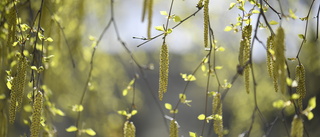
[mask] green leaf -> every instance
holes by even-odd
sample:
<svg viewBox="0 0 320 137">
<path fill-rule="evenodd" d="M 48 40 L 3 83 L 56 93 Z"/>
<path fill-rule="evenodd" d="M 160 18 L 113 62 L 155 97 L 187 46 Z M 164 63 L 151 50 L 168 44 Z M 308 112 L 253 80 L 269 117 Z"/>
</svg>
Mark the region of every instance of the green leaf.
<svg viewBox="0 0 320 137">
<path fill-rule="evenodd" d="M 36 71 L 38 70 L 36 66 L 31 66 L 32 71 L 33 70 L 37 70 Z"/>
<path fill-rule="evenodd" d="M 259 14 L 261 12 L 258 10 L 253 10 L 252 13 L 255 14 Z"/>
<path fill-rule="evenodd" d="M 220 47 L 216 50 L 218 51 L 222 51 L 221 52 L 225 51 L 225 48 L 224 47 Z"/>
<path fill-rule="evenodd" d="M 165 11 L 160 11 L 160 14 L 166 16 L 168 16 L 168 13 Z"/>
<path fill-rule="evenodd" d="M 49 37 L 45 39 L 45 41 L 52 42 L 53 42 L 53 39 L 50 37 Z"/>
<path fill-rule="evenodd" d="M 80 112 L 84 110 L 82 109 L 84 109 L 82 105 L 76 105 L 78 104 L 72 106 L 72 111 L 76 112 Z"/>
<path fill-rule="evenodd" d="M 127 116 L 127 112 L 124 110 L 120 110 L 116 112 L 121 115 Z"/>
<path fill-rule="evenodd" d="M 197 137 L 197 134 L 194 132 L 189 132 L 189 136 L 192 137 Z"/>
<path fill-rule="evenodd" d="M 25 112 L 32 112 L 32 106 L 28 104 L 29 105 L 24 105 L 23 109 L 24 109 Z"/>
<path fill-rule="evenodd" d="M 311 111 L 307 114 L 308 121 L 309 120 L 313 119 L 314 115 Z"/>
<path fill-rule="evenodd" d="M 65 116 L 65 114 L 62 110 L 55 108 L 54 111 L 55 113 L 61 116 Z"/>
<path fill-rule="evenodd" d="M 199 120 L 205 120 L 206 116 L 204 114 L 200 114 L 198 117 Z"/>
<path fill-rule="evenodd" d="M 165 108 L 169 110 L 172 110 L 172 105 L 168 103 L 165 103 Z"/>
<path fill-rule="evenodd" d="M 314 109 L 316 106 L 316 97 L 311 97 L 313 98 L 309 99 L 308 107 L 310 111 Z"/>
<path fill-rule="evenodd" d="M 274 108 L 281 109 L 284 107 L 284 101 L 283 100 L 279 100 L 274 102 L 272 103 L 274 104 L 272 104 Z"/>
<path fill-rule="evenodd" d="M 225 31 L 227 32 L 232 30 L 234 28 L 230 26 L 226 26 L 224 30 Z"/>
<path fill-rule="evenodd" d="M 299 34 L 298 37 L 301 39 L 305 40 L 305 36 L 303 34 Z"/>
<path fill-rule="evenodd" d="M 91 34 L 89 37 L 90 42 L 91 41 L 96 41 L 95 36 L 94 38 Z"/>
<path fill-rule="evenodd" d="M 299 94 L 295 93 L 293 94 L 292 94 L 291 98 L 293 99 L 297 99 L 301 96 Z"/>
<path fill-rule="evenodd" d="M 159 31 L 164 31 L 164 30 L 163 26 L 156 26 L 155 29 Z"/>
<path fill-rule="evenodd" d="M 222 66 L 216 66 L 215 69 L 218 70 L 222 69 L 224 67 Z"/>
<path fill-rule="evenodd" d="M 271 25 L 277 25 L 279 23 L 276 21 L 272 20 L 268 23 Z"/>
<path fill-rule="evenodd" d="M 39 32 L 38 33 L 38 37 L 41 41 L 45 39 L 44 35 Z"/>
<path fill-rule="evenodd" d="M 0 94 L 0 99 L 5 99 L 6 98 L 5 94 L 1 93 L 3 94 Z"/>
<path fill-rule="evenodd" d="M 289 17 L 293 19 L 297 19 L 298 18 L 295 14 L 290 8 L 289 11 Z"/>
<path fill-rule="evenodd" d="M 26 24 L 20 24 L 21 29 L 22 31 L 26 31 L 27 30 L 31 28 Z"/>
<path fill-rule="evenodd" d="M 11 90 L 12 86 L 11 81 L 7 81 L 7 83 L 6 84 L 8 89 Z"/>
<path fill-rule="evenodd" d="M 91 136 L 95 136 L 96 134 L 96 133 L 93 129 L 89 128 L 84 130 L 86 131 L 85 132 L 89 135 Z"/>
<path fill-rule="evenodd" d="M 190 74 L 189 75 L 180 73 L 180 74 L 184 80 L 185 81 L 195 81 L 196 79 L 196 77 L 194 75 Z"/>
<path fill-rule="evenodd" d="M 124 89 L 122 92 L 122 95 L 125 96 L 128 94 L 128 89 Z"/>
<path fill-rule="evenodd" d="M 131 114 L 132 116 L 138 113 L 138 111 L 136 110 L 132 110 Z"/>
<path fill-rule="evenodd" d="M 292 78 L 291 80 L 288 76 L 286 79 L 286 81 L 287 85 L 291 87 L 292 85 L 292 81 L 293 83 Z"/>
<path fill-rule="evenodd" d="M 176 14 L 173 18 L 173 21 L 176 22 L 180 22 L 181 20 L 182 19 L 178 16 Z"/>
<path fill-rule="evenodd" d="M 13 47 L 17 46 L 18 42 L 14 42 L 12 45 Z"/>
<path fill-rule="evenodd" d="M 74 132 L 78 130 L 77 127 L 76 127 L 72 125 L 72 126 L 69 127 L 65 130 L 68 132 Z"/>
<path fill-rule="evenodd" d="M 229 10 L 230 10 L 237 4 L 233 2 L 231 4 L 230 2 Z"/>
</svg>

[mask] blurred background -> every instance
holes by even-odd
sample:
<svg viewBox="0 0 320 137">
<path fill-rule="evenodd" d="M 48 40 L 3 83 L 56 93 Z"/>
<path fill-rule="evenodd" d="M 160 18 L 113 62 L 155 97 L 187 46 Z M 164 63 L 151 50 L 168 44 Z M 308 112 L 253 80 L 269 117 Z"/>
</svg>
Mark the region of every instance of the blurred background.
<svg viewBox="0 0 320 137">
<path fill-rule="evenodd" d="M 90 79 L 88 91 L 85 96 L 81 121 L 83 128 L 91 128 L 97 133 L 96 137 L 123 137 L 123 127 L 126 117 L 116 113 L 120 110 L 131 111 L 133 91 L 135 92 L 135 106 L 138 112 L 131 120 L 136 125 L 136 137 L 159 137 L 168 136 L 168 125 L 169 121 L 165 116 L 173 116 L 164 106 L 165 102 L 175 106 L 179 101 L 179 93 L 183 92 L 187 83 L 181 77 L 181 73 L 191 74 L 195 71 L 208 52 L 203 47 L 203 9 L 175 29 L 167 37 L 166 41 L 168 45 L 170 62 L 168 92 L 164 94 L 163 102 L 158 100 L 159 59 L 160 48 L 163 40 L 161 36 L 139 47 L 136 46 L 146 41 L 132 37 L 147 38 L 147 18 L 142 23 L 143 0 L 114 0 L 114 21 L 104 34 L 95 52 L 92 75 Z M 77 112 L 72 111 L 72 106 L 79 103 L 90 69 L 90 60 L 93 52 L 92 43 L 98 39 L 112 17 L 111 8 L 111 0 L 47 0 L 44 4 L 41 26 L 45 29 L 44 35 L 52 37 L 54 41 L 46 44 L 46 56 L 55 55 L 46 66 L 43 82 L 46 86 L 45 92 L 52 103 L 64 112 L 64 116 L 48 114 L 47 122 L 53 123 L 57 137 L 65 137 L 74 136 L 75 132 L 67 132 L 65 129 L 76 123 Z M 282 111 L 272 106 L 273 102 L 280 100 L 288 101 L 290 97 L 289 93 L 284 94 L 274 91 L 272 80 L 267 73 L 265 48 L 256 40 L 253 49 L 253 67 L 257 84 L 257 100 L 263 119 L 256 113 L 251 136 L 257 137 L 266 135 L 273 136 L 288 136 L 295 109 L 292 105 Z M 231 82 L 237 72 L 239 45 L 242 32 L 224 31 L 225 27 L 237 23 L 237 17 L 243 13 L 237 8 L 229 9 L 230 3 L 238 1 L 232 0 L 216 1 L 210 1 L 210 23 L 218 47 L 223 47 L 225 51 L 217 51 L 215 55 L 217 65 L 223 68 L 216 71 L 220 82 Z M 239 76 L 233 84 L 223 100 L 223 120 L 226 137 L 237 137 L 246 132 L 250 127 L 254 105 L 254 93 L 246 94 L 243 77 Z M 175 117 L 180 126 L 179 131 L 179 136 L 189 137 L 189 131 L 201 134 L 203 121 L 198 120 L 198 116 L 204 113 L 206 93 L 212 91 L 218 91 L 216 76 L 211 77 L 209 91 L 206 91 L 207 81 L 206 73 L 198 69 L 195 74 L 196 81 L 191 81 L 186 89 L 187 100 L 192 100 L 191 107 L 184 104 L 179 104 L 178 111 Z M 303 103 L 304 107 L 307 107 L 309 99 L 314 96 L 320 98 L 319 93 L 320 67 L 319 40 L 315 40 L 316 35 L 317 17 L 320 1 L 315 1 L 311 9 L 308 28 L 307 41 L 301 50 L 300 59 L 306 70 L 306 83 L 307 93 Z M 299 20 L 308 14 L 312 0 L 281 0 L 283 14 L 289 15 L 291 9 L 298 19 L 286 18 L 281 19 L 281 25 L 285 30 L 286 54 L 287 58 L 294 58 L 297 54 L 302 41 L 297 34 L 304 34 L 306 21 Z M 23 23 L 31 26 L 42 1 L 21 0 L 18 5 L 18 11 Z M 152 37 L 162 33 L 153 28 L 157 26 L 161 26 L 166 23 L 166 16 L 160 14 L 160 11 L 169 11 L 171 1 L 154 0 L 152 24 Z M 171 12 L 183 19 L 197 11 L 197 0 L 175 0 Z M 8 136 L 20 136 L 28 133 L 29 129 L 24 121 L 30 116 L 31 112 L 20 111 L 16 124 L 10 126 Z M 314 117 L 311 121 L 304 117 L 305 129 L 310 137 L 319 135 L 320 110 L 317 106 L 313 111 Z M 265 44 L 270 33 L 268 29 L 259 28 L 257 36 Z M 269 22 L 273 20 L 280 23 L 278 15 L 270 9 L 265 14 Z M 213 131 L 212 122 L 205 125 L 204 136 L 216 136 Z M 123 90 L 127 88 L 129 82 L 137 76 L 133 89 L 130 89 L 127 96 L 122 95 Z M 288 66 L 293 80 L 297 61 L 288 61 Z M 276 10 L 280 12 L 279 1 L 270 1 L 270 5 Z M 258 13 L 252 16 L 253 31 L 257 21 Z M 3 82 L 1 90 L 9 97 L 9 91 Z M 115 28 L 115 22 L 121 39 L 125 44 L 125 48 L 118 39 Z M 247 11 L 254 6 L 248 2 L 244 5 Z M 2 66 L 1 78 L 5 78 L 4 70 L 9 68 Z M 211 103 L 212 99 L 210 96 L 207 110 L 211 111 Z M 177 22 L 169 21 L 169 28 L 177 24 Z M 278 28 L 280 24 L 270 26 L 275 30 Z M 70 54 L 74 60 L 76 66 L 73 67 Z M 30 104 L 25 97 L 25 105 Z M 131 51 L 131 55 L 127 52 L 126 48 Z M 142 67 L 138 67 L 135 62 L 139 63 Z M 33 90 L 28 87 L 29 93 Z M 70 47 L 69 51 L 66 41 Z M 89 136 L 85 134 L 81 136 Z"/>
</svg>

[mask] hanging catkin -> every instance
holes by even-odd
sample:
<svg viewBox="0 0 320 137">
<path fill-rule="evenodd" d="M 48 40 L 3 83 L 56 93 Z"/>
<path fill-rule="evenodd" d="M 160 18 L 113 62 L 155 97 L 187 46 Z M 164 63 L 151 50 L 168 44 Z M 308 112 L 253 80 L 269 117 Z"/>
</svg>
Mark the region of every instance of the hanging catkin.
<svg viewBox="0 0 320 137">
<path fill-rule="evenodd" d="M 126 121 L 124 125 L 124 137 L 135 137 L 135 134 L 136 130 L 134 125 L 133 122 L 127 121 Z"/>
<path fill-rule="evenodd" d="M 169 131 L 170 133 L 170 137 L 178 137 L 178 126 L 177 122 L 173 119 L 170 121 L 170 131 Z"/>
<path fill-rule="evenodd" d="M 268 37 L 267 42 L 267 67 L 269 75 L 273 80 L 273 82 L 274 88 L 277 93 L 278 89 L 278 73 L 274 72 L 279 70 L 276 69 L 278 69 L 275 65 L 275 56 L 274 58 L 275 53 L 273 52 L 275 52 L 274 39 L 274 35 L 272 35 Z"/>
<path fill-rule="evenodd" d="M 31 134 L 30 137 L 38 137 L 40 129 L 41 123 L 40 124 L 41 120 L 41 115 L 43 103 L 43 96 L 42 92 L 38 91 L 36 94 L 34 101 L 33 106 L 32 121 L 30 129 Z"/>
<path fill-rule="evenodd" d="M 167 44 L 164 43 L 161 48 L 160 55 L 160 60 L 159 77 L 159 99 L 162 100 L 163 96 L 163 95 L 167 90 L 168 80 L 169 64 L 169 57 L 168 48 Z"/>
<path fill-rule="evenodd" d="M 152 22 L 153 8 L 153 0 L 147 0 L 149 1 L 148 4 L 148 23 L 147 36 L 149 40 L 151 37 L 151 30 Z"/>
<path fill-rule="evenodd" d="M 4 111 L 0 111 L 0 136 L 2 137 L 6 137 L 7 135 L 8 127 L 7 120 L 8 120 L 5 112 Z"/>
<path fill-rule="evenodd" d="M 251 48 L 250 50 L 251 42 L 251 38 L 252 26 L 250 25 L 248 25 L 244 27 L 242 33 L 242 40 L 240 41 L 239 58 L 238 56 L 240 66 L 244 68 L 244 75 L 246 91 L 248 93 L 250 93 L 250 65 L 248 65 L 248 63 L 250 60 L 250 56 Z"/>
<path fill-rule="evenodd" d="M 304 129 L 303 125 L 303 122 L 301 118 L 296 115 L 295 115 L 291 124 L 291 130 L 290 137 L 303 137 L 303 127 Z"/>
<path fill-rule="evenodd" d="M 12 45 L 15 40 L 16 26 L 16 19 L 17 21 L 16 11 L 14 7 L 11 7 L 10 11 L 9 9 L 9 14 L 7 15 L 8 23 L 8 36 L 7 45 L 10 46 Z"/>
<path fill-rule="evenodd" d="M 209 25 L 209 0 L 204 0 L 204 46 L 207 47 L 208 45 L 208 41 Z"/>
<path fill-rule="evenodd" d="M 212 115 L 216 118 L 212 119 L 214 120 L 213 123 L 214 132 L 220 137 L 224 136 L 223 135 L 223 127 L 222 112 L 222 108 L 221 95 L 220 93 L 216 93 L 213 98 L 212 111 Z"/>
<path fill-rule="evenodd" d="M 12 125 L 14 123 L 16 112 L 18 109 L 19 111 L 22 105 L 22 102 L 24 90 L 26 79 L 27 66 L 28 66 L 27 62 L 26 57 L 21 56 L 18 58 L 17 71 L 17 75 L 13 78 L 12 83 L 11 91 L 10 96 L 10 101 L 11 99 L 9 110 L 9 121 Z"/>
<path fill-rule="evenodd" d="M 21 110 L 20 109 L 22 105 L 23 98 L 25 85 L 26 83 L 26 77 L 27 69 L 28 65 L 26 57 L 20 57 L 18 63 L 18 69 L 17 76 L 18 90 L 16 91 L 17 97 L 17 110 Z"/>
<path fill-rule="evenodd" d="M 275 58 L 274 71 L 273 70 L 274 75 L 274 80 L 278 79 L 280 88 L 280 91 L 283 93 L 285 93 L 287 84 L 286 81 L 286 74 L 285 53 L 285 49 L 284 40 L 285 36 L 284 31 L 282 27 L 280 27 L 277 29 L 277 33 L 275 38 L 274 39 Z M 279 78 L 276 78 L 277 77 Z M 277 92 L 277 89 L 276 90 Z"/>
<path fill-rule="evenodd" d="M 296 80 L 298 83 L 298 85 L 296 89 L 297 94 L 299 94 L 300 95 L 298 101 L 298 105 L 300 109 L 301 112 L 303 107 L 302 102 L 302 101 L 306 94 L 305 79 L 305 70 L 303 65 L 301 64 L 300 64 L 296 66 Z"/>
<path fill-rule="evenodd" d="M 274 35 L 272 35 L 268 37 L 267 42 L 267 69 L 270 77 L 274 77 L 273 76 L 274 62 L 272 52 L 274 52 L 274 45 L 273 43 Z"/>
</svg>

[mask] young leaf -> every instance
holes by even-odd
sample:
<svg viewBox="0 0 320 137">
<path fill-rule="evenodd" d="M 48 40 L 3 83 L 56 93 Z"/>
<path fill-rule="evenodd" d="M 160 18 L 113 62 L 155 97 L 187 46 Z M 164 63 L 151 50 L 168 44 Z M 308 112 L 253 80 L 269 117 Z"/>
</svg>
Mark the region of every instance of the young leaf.
<svg viewBox="0 0 320 137">
<path fill-rule="evenodd" d="M 165 108 L 169 110 L 172 110 L 172 105 L 168 103 L 165 103 Z"/>
<path fill-rule="evenodd" d="M 160 11 L 160 14 L 166 16 L 168 16 L 168 13 L 165 11 Z"/>
<path fill-rule="evenodd" d="M 198 117 L 199 120 L 205 120 L 206 116 L 204 114 L 200 114 Z"/>
<path fill-rule="evenodd" d="M 96 133 L 93 129 L 89 128 L 90 129 L 85 129 L 85 131 L 88 135 L 93 136 L 97 135 L 96 134 Z"/>
<path fill-rule="evenodd" d="M 163 26 L 156 26 L 155 29 L 159 31 L 164 31 L 164 30 Z"/>
<path fill-rule="evenodd" d="M 276 21 L 272 20 L 268 23 L 271 25 L 277 25 L 279 23 Z"/>
<path fill-rule="evenodd" d="M 74 132 L 78 130 L 77 127 L 72 125 L 72 126 L 69 127 L 65 130 L 68 132 Z"/>
<path fill-rule="evenodd" d="M 312 110 L 316 107 L 316 97 L 311 97 L 313 98 L 309 99 L 308 107 L 311 111 Z"/>
</svg>

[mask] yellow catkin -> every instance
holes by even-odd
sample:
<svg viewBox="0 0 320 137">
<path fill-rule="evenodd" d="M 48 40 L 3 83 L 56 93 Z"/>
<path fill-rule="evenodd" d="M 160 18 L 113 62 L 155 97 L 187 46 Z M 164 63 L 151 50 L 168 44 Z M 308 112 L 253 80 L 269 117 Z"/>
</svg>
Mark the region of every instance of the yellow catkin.
<svg viewBox="0 0 320 137">
<path fill-rule="evenodd" d="M 151 37 L 151 30 L 152 22 L 153 8 L 153 0 L 149 0 L 148 5 L 148 21 L 147 36 L 149 40 Z"/>
<path fill-rule="evenodd" d="M 6 137 L 7 135 L 8 128 L 7 119 L 6 113 L 3 112 L 5 111 L 1 111 L 0 114 L 0 136 L 2 137 Z"/>
<path fill-rule="evenodd" d="M 204 46 L 207 47 L 208 45 L 208 41 L 209 25 L 209 0 L 204 0 Z"/>
<path fill-rule="evenodd" d="M 213 98 L 212 111 L 212 115 L 214 116 L 213 123 L 214 132 L 220 137 L 224 136 L 223 135 L 223 125 L 222 112 L 222 108 L 221 95 L 220 93 L 216 93 Z"/>
<path fill-rule="evenodd" d="M 33 105 L 33 107 L 32 120 L 30 130 L 31 134 L 30 137 L 38 137 L 40 129 L 41 122 L 40 124 L 41 119 L 41 115 L 43 104 L 43 96 L 42 92 L 38 91 L 36 94 Z"/>
<path fill-rule="evenodd" d="M 17 19 L 15 7 L 14 9 L 13 5 L 9 11 L 8 18 L 7 16 L 8 22 L 8 34 L 7 45 L 12 45 L 15 40 L 16 26 L 16 19 Z"/>
<path fill-rule="evenodd" d="M 143 22 L 145 17 L 146 11 L 148 7 L 148 4 L 149 0 L 144 0 L 143 5 L 142 18 L 141 22 L 142 21 Z"/>
<path fill-rule="evenodd" d="M 267 42 L 267 69 L 270 77 L 273 77 L 274 63 L 273 56 L 271 52 L 269 51 L 274 51 L 274 46 L 273 41 L 274 35 L 272 35 L 268 37 Z"/>
<path fill-rule="evenodd" d="M 15 119 L 16 111 L 16 100 L 17 102 L 16 92 L 15 90 L 11 90 L 10 96 L 10 100 L 9 113 L 9 120 L 10 124 L 13 124 Z M 13 89 L 17 87 L 17 84 L 14 83 L 16 83 L 15 80 L 16 82 L 15 77 L 12 82 L 13 83 L 11 88 Z"/>
<path fill-rule="evenodd" d="M 127 121 L 126 121 L 124 125 L 124 137 L 135 137 L 135 134 L 136 130 L 134 125 L 133 122 Z"/>
<path fill-rule="evenodd" d="M 18 90 L 16 91 L 17 99 L 17 110 L 21 110 L 19 109 L 21 108 L 23 99 L 24 91 L 26 83 L 26 76 L 28 64 L 26 57 L 20 57 L 18 61 L 18 69 L 17 76 Z"/>
<path fill-rule="evenodd" d="M 159 99 L 162 100 L 163 96 L 163 95 L 167 90 L 168 80 L 169 64 L 169 55 L 168 48 L 167 44 L 163 44 L 161 48 L 160 55 L 160 60 L 159 77 Z"/>
<path fill-rule="evenodd" d="M 17 73 L 17 75 L 13 78 L 12 83 L 11 91 L 10 95 L 10 99 L 9 116 L 9 121 L 12 125 L 14 123 L 16 112 L 18 109 L 19 111 L 22 105 L 22 102 L 24 90 L 26 79 L 27 63 L 27 61 L 25 57 L 22 56 L 18 58 Z"/>
<path fill-rule="evenodd" d="M 280 90 L 283 93 L 285 93 L 287 84 L 286 81 L 286 70 L 285 49 L 284 40 L 285 36 L 284 31 L 282 27 L 279 27 L 277 30 L 276 36 L 274 39 L 275 58 L 274 70 L 273 72 L 274 74 L 274 79 L 276 79 L 275 77 L 279 77 L 277 78 L 279 82 Z"/>
<path fill-rule="evenodd" d="M 290 137 L 303 137 L 303 120 L 299 117 L 296 115 L 295 115 L 291 124 L 291 130 Z"/>
<path fill-rule="evenodd" d="M 298 105 L 301 111 L 302 111 L 303 107 L 302 101 L 306 94 L 305 79 L 305 70 L 303 65 L 301 64 L 299 65 L 297 65 L 296 68 L 296 80 L 298 83 L 298 85 L 296 89 L 297 94 L 299 94 L 300 95 L 298 101 Z"/>
<path fill-rule="evenodd" d="M 170 133 L 170 137 L 178 137 L 178 124 L 177 123 L 174 119 L 170 121 L 170 132 L 169 130 Z"/>
<path fill-rule="evenodd" d="M 244 27 L 242 33 L 242 40 L 240 42 L 239 58 L 239 62 L 240 66 L 244 68 L 244 73 L 245 85 L 246 91 L 249 95 L 250 91 L 250 65 L 248 65 L 248 61 L 250 61 L 250 57 L 251 47 L 250 49 L 251 43 L 251 38 L 252 26 L 250 25 L 248 25 Z"/>
</svg>

